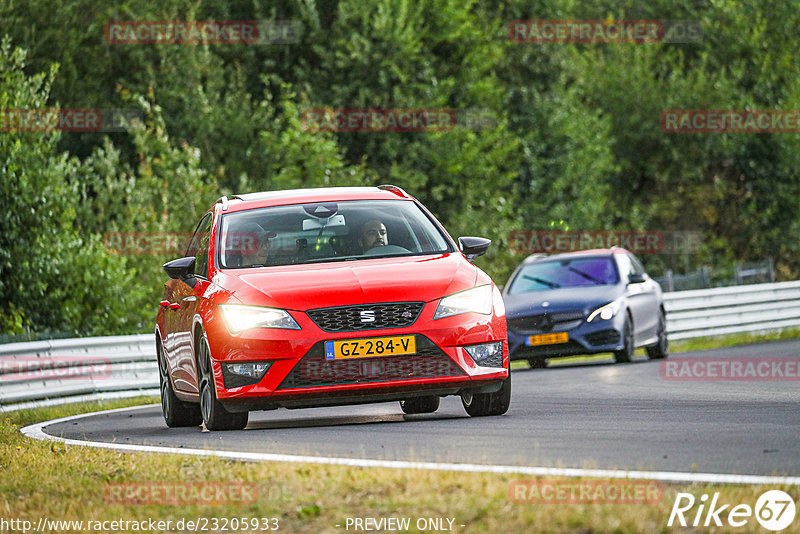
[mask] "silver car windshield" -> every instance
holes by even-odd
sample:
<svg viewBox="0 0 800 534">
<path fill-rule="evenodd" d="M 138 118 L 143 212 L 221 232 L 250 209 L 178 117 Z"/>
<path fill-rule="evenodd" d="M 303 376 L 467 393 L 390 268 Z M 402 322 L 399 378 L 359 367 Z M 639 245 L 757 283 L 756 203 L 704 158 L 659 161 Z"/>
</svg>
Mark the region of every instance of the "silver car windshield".
<svg viewBox="0 0 800 534">
<path fill-rule="evenodd" d="M 399 200 L 358 200 L 359 201 L 324 202 L 260 208 L 223 215 L 217 246 L 218 260 L 221 268 L 244 268 L 337 261 L 356 260 L 393 256 L 403 256 L 452 252 L 452 247 L 440 230 L 414 202 Z"/>
<path fill-rule="evenodd" d="M 591 257 L 589 258 L 576 258 L 565 260 L 544 261 L 535 263 L 522 268 L 513 281 L 508 293 L 510 294 L 564 288 L 600 285 L 610 285 L 618 283 L 619 279 L 616 267 L 612 259 L 607 257 Z"/>
</svg>

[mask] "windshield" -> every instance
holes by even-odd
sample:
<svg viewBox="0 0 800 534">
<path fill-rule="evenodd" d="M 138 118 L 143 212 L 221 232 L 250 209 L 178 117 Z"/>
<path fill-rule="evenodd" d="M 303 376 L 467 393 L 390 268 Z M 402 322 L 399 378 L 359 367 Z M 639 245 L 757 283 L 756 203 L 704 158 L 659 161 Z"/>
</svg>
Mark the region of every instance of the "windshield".
<svg viewBox="0 0 800 534">
<path fill-rule="evenodd" d="M 523 268 L 514 279 L 508 293 L 510 294 L 564 288 L 616 284 L 619 280 L 616 267 L 612 259 L 607 257 L 591 257 L 589 258 L 577 258 L 566 260 L 546 261 L 535 263 Z"/>
<path fill-rule="evenodd" d="M 218 241 L 218 258 L 222 268 L 243 268 L 365 259 L 369 258 L 442 253 L 453 251 L 442 233 L 414 202 L 398 200 L 363 200 L 359 201 L 324 202 L 262 208 L 227 214 L 222 216 L 221 237 Z"/>
</svg>

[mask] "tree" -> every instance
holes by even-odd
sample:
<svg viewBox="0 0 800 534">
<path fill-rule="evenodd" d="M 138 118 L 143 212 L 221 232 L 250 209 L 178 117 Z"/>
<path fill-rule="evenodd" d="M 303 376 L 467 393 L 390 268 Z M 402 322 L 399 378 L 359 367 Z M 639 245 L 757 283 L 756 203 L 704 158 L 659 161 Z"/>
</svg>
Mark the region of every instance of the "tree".
<svg viewBox="0 0 800 534">
<path fill-rule="evenodd" d="M 48 94 L 57 70 L 54 64 L 48 72 L 29 76 L 25 74 L 26 51 L 13 47 L 7 37 L 0 45 L 0 109 L 4 110 L 4 123 L 0 137 L 0 201 L 4 208 L 0 217 L 0 328 L 7 333 L 22 333 L 25 329 L 66 331 L 84 334 L 98 333 L 126 333 L 138 327 L 130 318 L 128 307 L 138 294 L 135 287 L 128 291 L 118 291 L 122 287 L 128 287 L 133 277 L 126 269 L 125 261 L 106 255 L 98 234 L 84 234 L 75 227 L 78 193 L 68 177 L 75 173 L 79 161 L 55 150 L 60 133 L 28 131 L 15 127 L 12 110 L 48 108 Z"/>
</svg>

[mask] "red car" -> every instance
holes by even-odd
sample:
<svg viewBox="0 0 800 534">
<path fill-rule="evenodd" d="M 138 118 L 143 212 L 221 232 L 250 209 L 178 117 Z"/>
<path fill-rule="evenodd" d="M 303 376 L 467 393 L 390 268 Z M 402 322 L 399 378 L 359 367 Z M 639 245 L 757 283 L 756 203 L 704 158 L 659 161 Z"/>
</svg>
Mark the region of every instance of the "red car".
<svg viewBox="0 0 800 534">
<path fill-rule="evenodd" d="M 164 264 L 168 279 L 157 318 L 156 333 L 163 415 L 169 427 L 204 425 L 210 430 L 244 429 L 249 411 L 399 401 L 404 413 L 429 413 L 437 410 L 441 396 L 458 395 L 470 416 L 501 415 L 507 411 L 511 395 L 506 319 L 501 293 L 488 276 L 470 262 L 489 248 L 490 240 L 464 236 L 456 243 L 427 209 L 397 186 L 370 188 L 333 188 L 254 193 L 219 199 L 200 220 L 184 257 Z"/>
</svg>

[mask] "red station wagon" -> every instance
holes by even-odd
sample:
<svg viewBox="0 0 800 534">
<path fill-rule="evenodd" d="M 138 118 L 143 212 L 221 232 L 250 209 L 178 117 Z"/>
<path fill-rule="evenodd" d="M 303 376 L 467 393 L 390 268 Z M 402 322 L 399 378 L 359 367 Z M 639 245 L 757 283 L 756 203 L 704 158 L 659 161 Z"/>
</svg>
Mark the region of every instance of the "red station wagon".
<svg viewBox="0 0 800 534">
<path fill-rule="evenodd" d="M 160 376 L 163 415 L 169 427 L 195 426 L 203 422 L 209 430 L 244 429 L 249 411 L 398 401 L 407 414 L 435 412 L 442 396 L 459 395 L 469 416 L 500 415 L 508 410 L 511 394 L 506 319 L 501 293 L 489 277 L 470 262 L 487 250 L 490 240 L 474 237 L 451 238 L 439 222 L 420 203 L 395 185 L 263 192 L 221 198 L 201 218 L 184 257 L 163 265 L 171 280 L 167 280 L 155 330 Z"/>
</svg>

